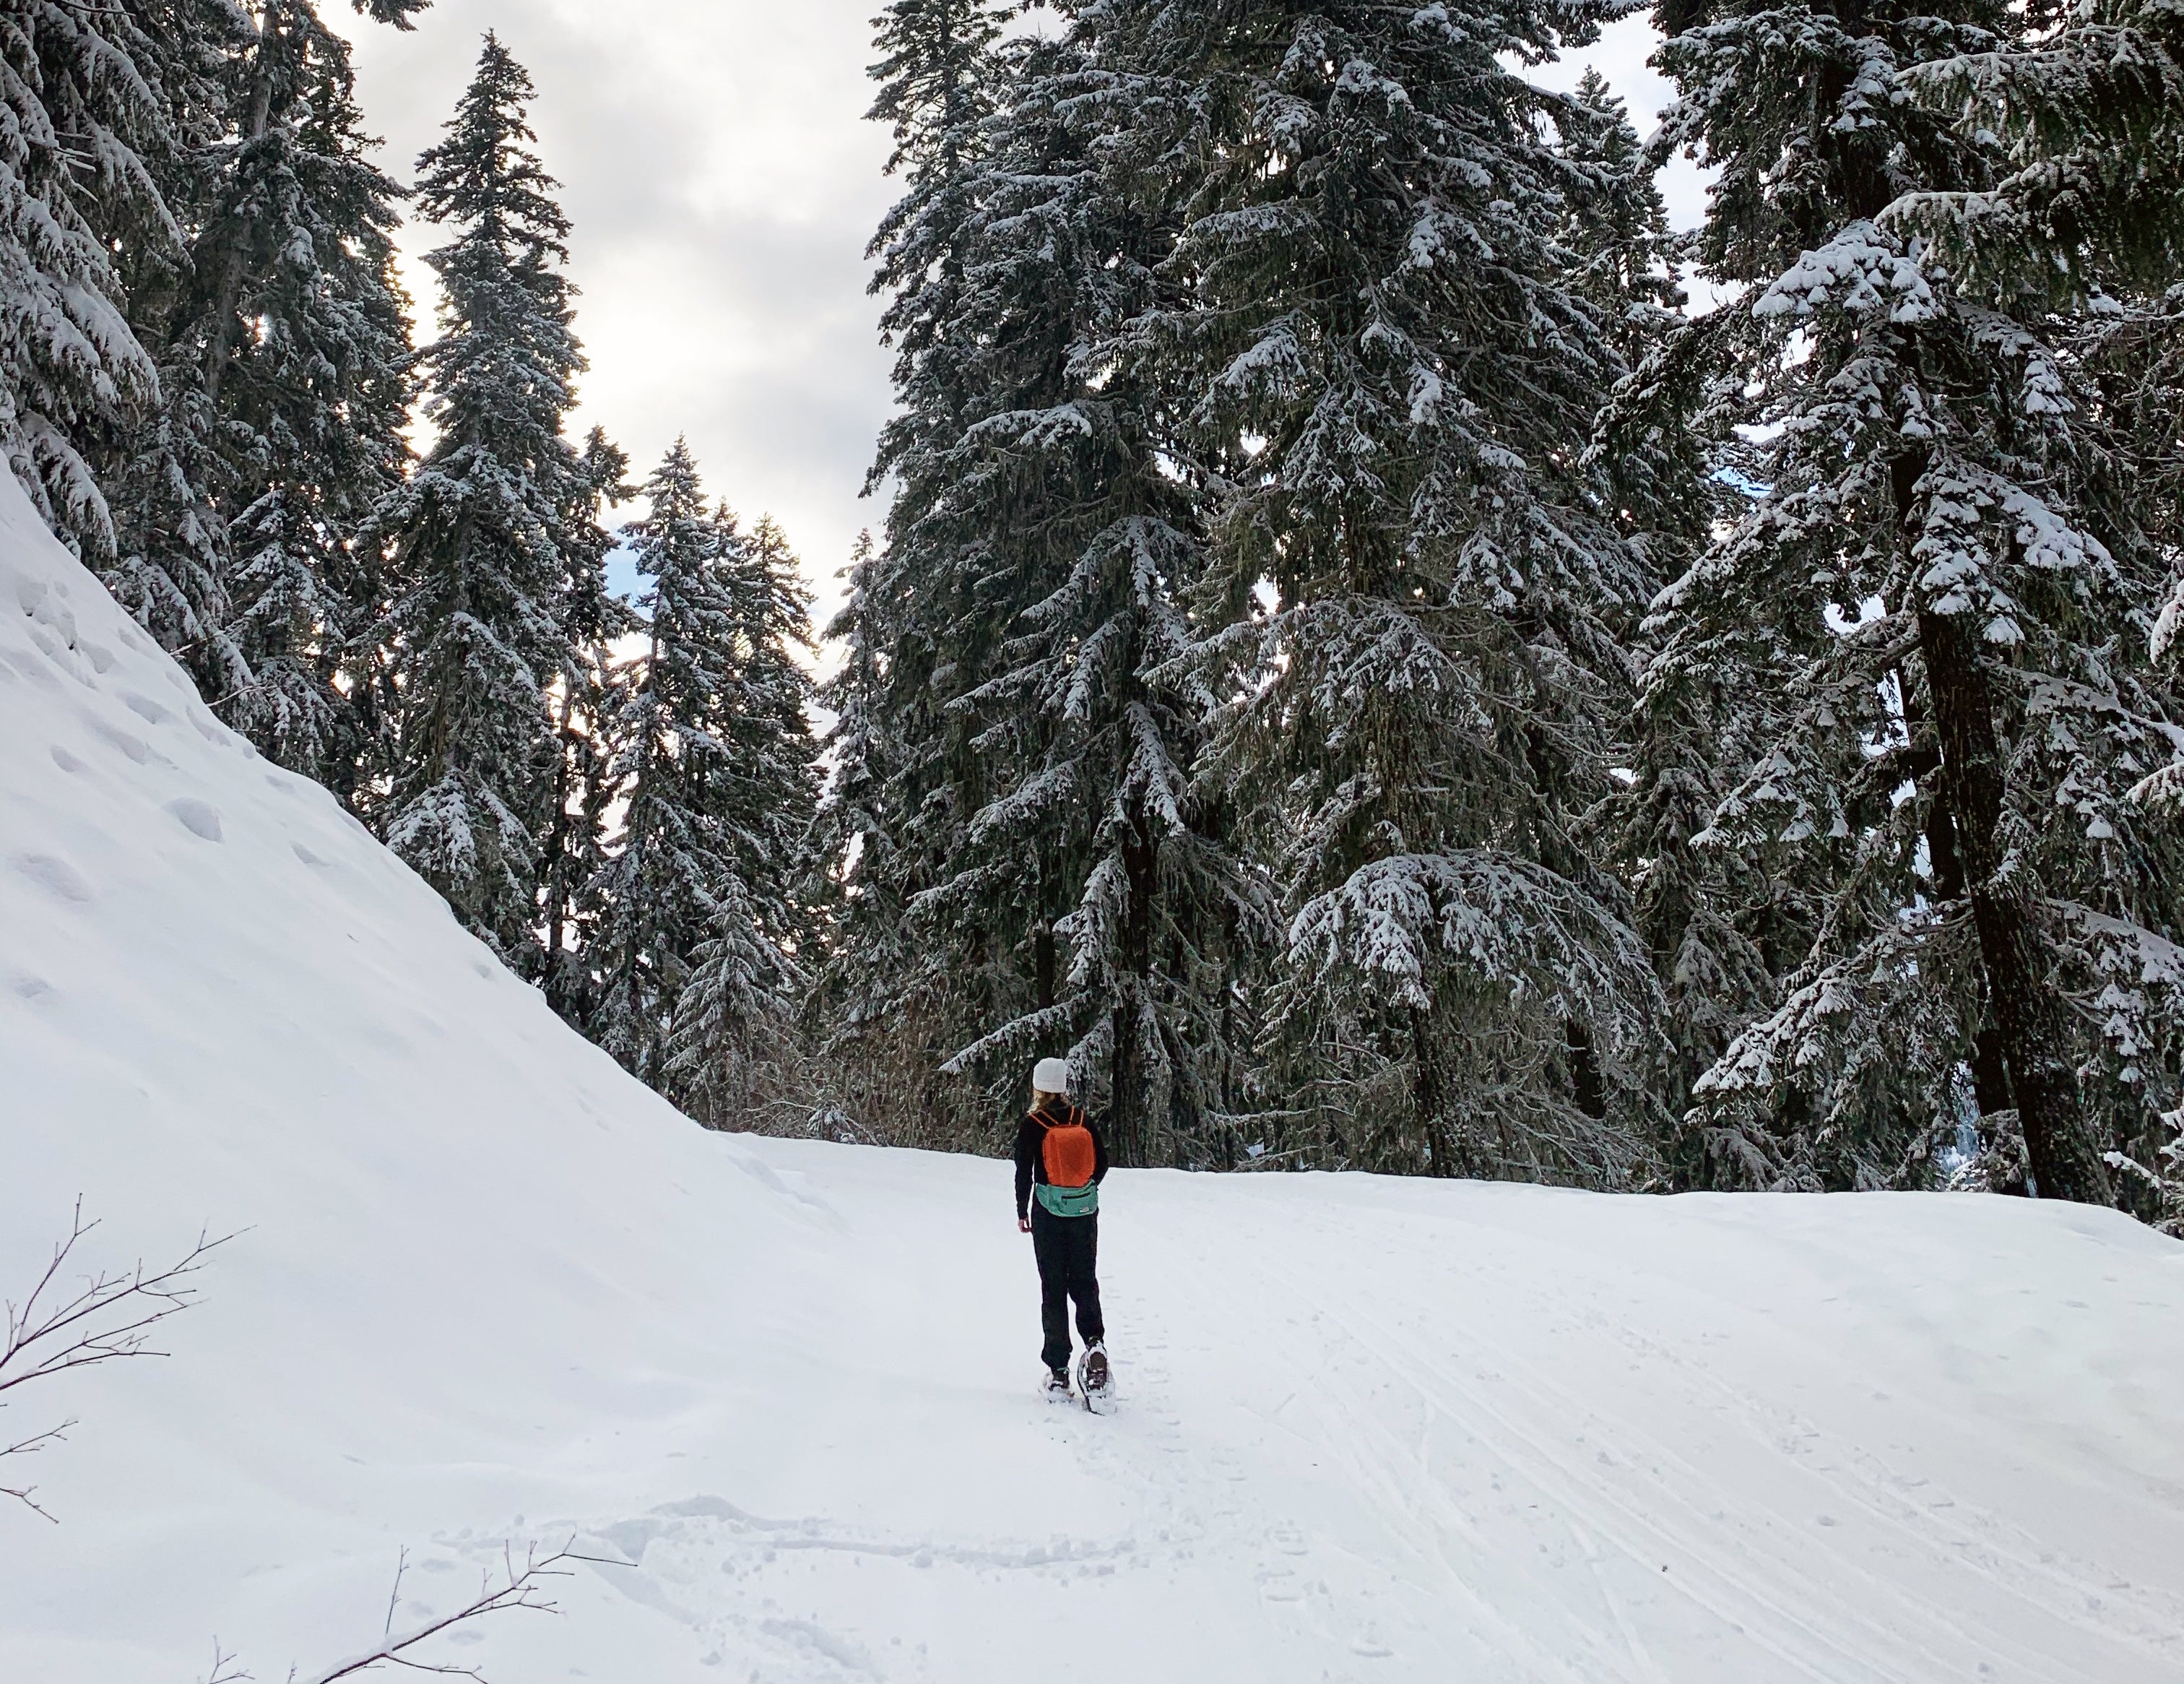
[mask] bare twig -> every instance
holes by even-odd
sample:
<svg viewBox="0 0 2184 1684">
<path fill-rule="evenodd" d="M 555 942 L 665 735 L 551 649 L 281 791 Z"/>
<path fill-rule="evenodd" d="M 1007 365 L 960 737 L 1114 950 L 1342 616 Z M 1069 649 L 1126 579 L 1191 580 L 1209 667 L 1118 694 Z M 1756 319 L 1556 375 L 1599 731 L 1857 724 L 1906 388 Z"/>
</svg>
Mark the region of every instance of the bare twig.
<svg viewBox="0 0 2184 1684">
<path fill-rule="evenodd" d="M 71 1419 L 18 1442 L 0 1447 L 0 1461 L 10 1457 L 34 1454 L 48 1445 L 64 1441 L 66 1434 L 76 1423 Z M 34 1499 L 35 1486 L 0 1486 L 0 1496 L 15 1500 L 50 1523 L 56 1519 Z"/>
<path fill-rule="evenodd" d="M 167 1269 L 148 1274 L 141 1261 L 126 1273 L 100 1273 L 88 1276 L 71 1296 L 61 1283 L 75 1251 L 100 1224 L 85 1221 L 81 1197 L 77 1198 L 69 1237 L 55 1246 L 53 1257 L 23 1303 L 5 1302 L 5 1344 L 0 1347 L 0 1408 L 14 1388 L 74 1369 L 110 1361 L 168 1354 L 150 1347 L 151 1329 L 192 1306 L 198 1296 L 189 1280 L 203 1268 L 210 1255 L 236 1235 L 212 1238 L 203 1231 L 186 1257 Z M 0 1459 L 31 1454 L 61 1439 L 75 1423 L 71 1420 L 0 1449 Z M 49 1520 L 54 1519 L 34 1500 L 31 1487 L 0 1486 L 0 1497 L 12 1497 Z"/>
<path fill-rule="evenodd" d="M 431 1663 L 415 1658 L 411 1652 L 436 1637 L 464 1622 L 507 1611 L 558 1612 L 558 1604 L 545 1597 L 545 1581 L 569 1577 L 571 1564 L 588 1562 L 607 1565 L 628 1564 L 577 1553 L 570 1545 L 541 1558 L 535 1545 L 527 1548 L 525 1564 L 520 1570 L 514 1564 L 512 1547 L 504 1548 L 502 1573 L 498 1579 L 489 1572 L 482 1577 L 478 1595 L 465 1607 L 396 1636 L 393 1622 L 409 1563 L 406 1548 L 400 1555 L 379 1646 L 373 1650 L 315 1676 L 308 1684 L 332 1684 L 387 1665 L 435 1676 L 482 1681 L 481 1669 Z M 304 1684 L 292 1672 L 290 1684 Z"/>
<path fill-rule="evenodd" d="M 214 1648 L 214 1660 L 211 1672 L 199 1681 L 199 1684 L 250 1684 L 254 1676 L 241 1668 L 237 1656 L 224 1651 L 215 1638 Z"/>
<path fill-rule="evenodd" d="M 237 1235 L 213 1239 L 203 1232 L 188 1254 L 167 1269 L 148 1274 L 141 1261 L 130 1272 L 88 1276 L 75 1295 L 64 1299 L 51 1296 L 76 1246 L 101 1224 L 83 1220 L 81 1198 L 78 1198 L 70 1236 L 54 1247 L 53 1257 L 23 1304 L 6 1304 L 7 1335 L 4 1350 L 0 1350 L 0 1392 L 75 1368 L 131 1357 L 168 1355 L 148 1347 L 149 1329 L 191 1307 L 198 1294 L 187 1282 L 203 1268 L 211 1254 Z"/>
</svg>

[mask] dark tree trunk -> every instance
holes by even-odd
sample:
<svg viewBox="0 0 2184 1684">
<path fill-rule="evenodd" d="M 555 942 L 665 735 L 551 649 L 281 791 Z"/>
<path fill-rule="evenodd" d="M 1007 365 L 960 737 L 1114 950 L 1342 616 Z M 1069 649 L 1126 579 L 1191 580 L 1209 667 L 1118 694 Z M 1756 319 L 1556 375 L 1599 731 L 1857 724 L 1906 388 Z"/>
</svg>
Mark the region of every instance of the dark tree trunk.
<svg viewBox="0 0 2184 1684">
<path fill-rule="evenodd" d="M 1989 678 L 1968 615 L 1939 615 L 1923 604 L 1918 611 L 1919 638 L 1942 756 L 1939 788 L 1950 809 L 1957 853 L 1975 921 L 1996 1034 L 2017 1105 L 2036 1188 L 2042 1196 L 2113 1205 L 2113 1191 L 2087 1123 L 2067 1043 L 2062 1004 L 2047 979 L 2027 890 L 2021 882 L 2004 879 L 2000 827 L 2004 802 L 2003 777 Z M 1897 505 L 1907 542 L 1922 460 L 1906 455 L 1893 467 Z"/>
<path fill-rule="evenodd" d="M 1982 1146 L 1992 1150 L 1996 1135 L 1992 1119 L 2017 1108 L 2002 1040 L 1983 989 L 1981 1021 L 1975 1030 L 1968 1062 L 1973 1081 L 1975 1101 L 1983 1122 L 1980 1131 Z M 1965 878 L 1949 801 L 1944 794 L 1930 801 L 1925 828 L 1936 892 L 1943 901 L 1957 901 L 1965 896 Z M 1923 737 L 1931 723 L 1913 713 L 1911 686 L 1900 672 L 1897 678 L 1908 714 L 1918 733 Z M 2022 1196 L 2028 1191 L 2020 1174 L 1993 1185 L 1994 1191 Z M 1920 772 L 1922 781 L 1934 778 L 1940 769 L 1936 754 L 1932 770 Z"/>
<path fill-rule="evenodd" d="M 552 783 L 551 806 L 544 840 L 545 875 L 543 888 L 547 926 L 540 982 L 550 1006 L 567 1023 L 582 1028 L 586 1003 L 576 995 L 562 962 L 568 945 L 568 928 L 574 917 L 575 889 L 568 856 L 575 830 L 568 806 L 574 786 L 568 758 L 575 703 L 565 688 L 556 719 L 554 744 L 556 759 Z M 657 1073 L 657 1060 L 649 1047 L 644 1061 L 649 1068 L 640 1073 L 649 1081 Z"/>
<path fill-rule="evenodd" d="M 1989 1010 L 1975 1036 L 1971 1065 L 1975 1101 L 1982 1115 L 1981 1144 L 1992 1155 L 2000 1130 L 1994 1119 L 2008 1116 L 2013 1132 L 2017 1128 L 2014 1097 L 2010 1087 L 2008 1071 L 2001 1037 Z M 1990 1191 L 2002 1194 L 2025 1197 L 2031 1191 L 2013 1147 L 2014 1167 L 2000 1179 L 1989 1180 Z"/>
<path fill-rule="evenodd" d="M 203 385 L 209 402 L 217 404 L 232 350 L 248 242 L 239 237 L 231 243 L 216 286 L 211 341 L 207 349 Z M 254 72 L 250 103 L 242 128 L 245 149 L 265 137 L 270 123 L 275 58 L 281 44 L 282 0 L 268 0 L 262 11 L 258 39 L 252 53 Z"/>
<path fill-rule="evenodd" d="M 1056 985 L 1057 946 L 1050 923 L 1042 921 L 1034 932 L 1033 943 L 1034 1002 L 1039 1010 L 1045 1011 L 1054 1004 Z"/>
<path fill-rule="evenodd" d="M 1565 1047 L 1575 1101 L 1581 1113 L 1595 1120 L 1605 1119 L 1608 1111 L 1605 1085 L 1590 1032 L 1585 1025 L 1574 1018 L 1565 1020 Z"/>
<path fill-rule="evenodd" d="M 1462 1173 L 1448 1128 L 1445 1082 L 1429 1014 L 1414 1008 L 1408 1014 L 1416 1073 L 1413 1086 L 1413 1103 L 1421 1137 L 1425 1141 L 1430 1160 L 1429 1173 L 1440 1177 L 1457 1177 Z"/>
<path fill-rule="evenodd" d="M 1122 953 L 1126 970 L 1125 999 L 1114 1015 L 1115 1057 L 1110 1127 L 1110 1149 L 1117 1163 L 1137 1168 L 1150 1162 L 1156 1122 L 1150 1114 L 1151 1086 L 1133 1007 L 1141 1005 L 1153 972 L 1154 900 L 1156 890 L 1157 846 L 1142 813 L 1137 813 L 1123 839 L 1121 851 L 1128 888 Z"/>
</svg>

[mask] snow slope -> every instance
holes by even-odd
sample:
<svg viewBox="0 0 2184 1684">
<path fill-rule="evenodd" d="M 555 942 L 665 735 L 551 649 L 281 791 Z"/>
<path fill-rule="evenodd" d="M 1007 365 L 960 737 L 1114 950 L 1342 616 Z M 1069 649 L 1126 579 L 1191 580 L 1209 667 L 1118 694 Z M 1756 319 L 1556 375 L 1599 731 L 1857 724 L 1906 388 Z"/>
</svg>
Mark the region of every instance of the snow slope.
<svg viewBox="0 0 2184 1684">
<path fill-rule="evenodd" d="M 1103 1248 L 1123 1410 L 1102 1420 L 1036 1401 L 1034 1285 L 1000 1163 L 703 1135 L 566 1032 L 319 790 L 255 760 L 54 544 L 0 475 L 0 1288 L 27 1281 L 79 1191 L 105 1221 L 92 1262 L 176 1254 L 206 1225 L 242 1229 L 159 1362 L 90 1371 L 21 1398 L 6 1428 L 82 1419 L 36 1471 L 59 1525 L 0 1509 L 0 1679 L 49 1684 L 183 1684 L 209 1670 L 214 1636 L 264 1680 L 370 1646 L 401 1547 L 409 1547 L 401 1622 L 449 1605 L 506 1540 L 563 1541 L 628 1565 L 586 1567 L 560 1587 L 564 1613 L 463 1629 L 433 1655 L 508 1683 L 1040 1680 L 1645 1684 L 2174 1684 L 2184 1676 L 2184 1249 L 2109 1214 L 1978 1197 L 1646 1200 L 1357 1178 L 1113 1177 Z"/>
</svg>

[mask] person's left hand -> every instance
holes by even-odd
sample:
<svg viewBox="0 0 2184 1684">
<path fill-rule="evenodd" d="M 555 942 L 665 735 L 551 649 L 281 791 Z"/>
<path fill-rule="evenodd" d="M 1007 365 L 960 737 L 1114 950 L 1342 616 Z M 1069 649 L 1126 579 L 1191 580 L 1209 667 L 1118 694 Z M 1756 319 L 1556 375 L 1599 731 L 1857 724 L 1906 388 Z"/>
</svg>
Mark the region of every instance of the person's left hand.
<svg viewBox="0 0 2184 1684">
<path fill-rule="evenodd" d="M 1028 1234 L 1032 1231 L 1032 1227 L 1028 1217 L 1019 1218 L 1019 1230 L 1021 1233 Z"/>
</svg>

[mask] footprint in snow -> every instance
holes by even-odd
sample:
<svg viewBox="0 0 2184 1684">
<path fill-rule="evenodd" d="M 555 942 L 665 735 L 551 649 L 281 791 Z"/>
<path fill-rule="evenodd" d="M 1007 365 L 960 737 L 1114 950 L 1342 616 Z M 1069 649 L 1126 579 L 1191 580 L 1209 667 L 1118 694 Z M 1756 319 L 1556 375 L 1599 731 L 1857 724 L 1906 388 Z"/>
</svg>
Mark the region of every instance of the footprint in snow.
<svg viewBox="0 0 2184 1684">
<path fill-rule="evenodd" d="M 105 724 L 102 721 L 94 728 L 101 737 L 138 765 L 148 764 L 153 757 L 153 752 L 148 744 L 131 733 Z"/>
<path fill-rule="evenodd" d="M 224 839 L 221 817 L 217 809 L 203 800 L 185 797 L 169 802 L 164 809 L 187 829 L 205 841 L 218 843 Z"/>
<path fill-rule="evenodd" d="M 53 895 L 72 905 L 90 906 L 96 896 L 90 883 L 69 862 L 51 855 L 36 853 L 19 856 L 13 862 L 17 871 Z"/>
</svg>

